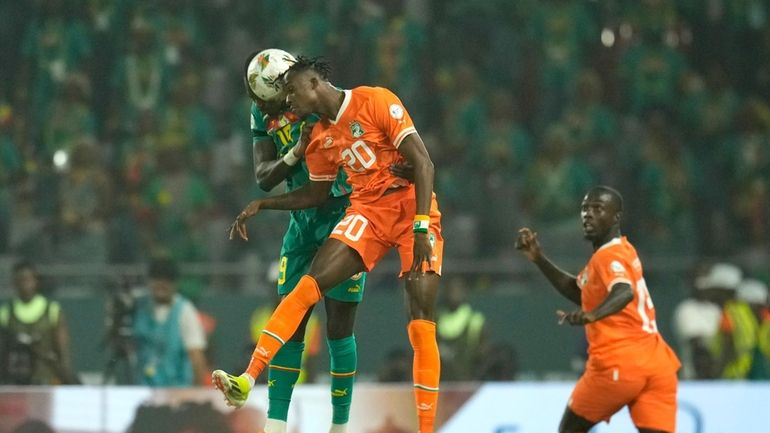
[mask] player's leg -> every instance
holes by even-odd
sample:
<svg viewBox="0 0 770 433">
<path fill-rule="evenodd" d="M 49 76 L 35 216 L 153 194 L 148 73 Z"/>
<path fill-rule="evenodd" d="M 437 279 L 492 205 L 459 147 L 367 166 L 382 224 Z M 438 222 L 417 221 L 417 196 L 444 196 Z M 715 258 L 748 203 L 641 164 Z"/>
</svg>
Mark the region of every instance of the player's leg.
<svg viewBox="0 0 770 433">
<path fill-rule="evenodd" d="M 287 429 L 288 412 L 294 388 L 300 377 L 305 346 L 304 342 L 306 327 L 312 313 L 312 308 L 305 315 L 298 329 L 285 345 L 280 348 L 270 363 L 268 369 L 268 405 L 267 418 L 264 433 L 285 433 Z M 297 284 L 299 279 L 306 273 L 314 254 L 296 254 L 282 250 L 277 285 L 278 294 L 285 298 Z M 287 241 L 285 237 L 284 246 L 291 245 L 291 239 Z"/>
<path fill-rule="evenodd" d="M 435 308 L 440 278 L 438 274 L 431 272 L 415 272 L 407 274 L 405 279 L 406 293 L 406 301 L 409 313 L 408 336 L 414 353 L 413 364 L 413 374 L 415 398 L 420 427 L 419 433 L 432 433 L 437 409 L 440 375 L 440 357 L 436 337 Z"/>
<path fill-rule="evenodd" d="M 312 313 L 312 308 L 304 316 L 297 330 L 277 352 L 268 369 L 268 397 L 269 401 L 267 417 L 264 433 L 285 433 L 289 407 L 294 387 L 300 377 L 304 348 L 305 329 Z M 313 254 L 292 254 L 282 250 L 279 265 L 279 271 L 277 288 L 278 294 L 285 298 L 309 267 Z M 217 369 L 212 375 L 213 383 L 224 393 L 227 403 L 238 408 L 245 403 L 253 383 L 249 378 L 242 376 L 234 376 Z M 285 237 L 284 245 L 288 244 Z"/>
<path fill-rule="evenodd" d="M 645 380 L 623 370 L 619 368 L 607 368 L 603 369 L 593 368 L 589 366 L 578 381 L 571 395 L 560 424 L 559 433 L 568 433 L 586 432 L 594 425 L 602 421 L 609 421 L 612 416 L 635 398 L 644 387 Z"/>
<path fill-rule="evenodd" d="M 330 433 L 346 433 L 352 398 L 352 394 L 357 366 L 357 349 L 355 336 L 353 330 L 358 302 L 336 300 L 327 295 L 325 302 L 327 317 L 327 340 L 330 357 L 331 399 L 333 409 L 332 422 Z M 334 290 L 346 288 L 346 283 L 352 280 L 347 280 Z"/>
<path fill-rule="evenodd" d="M 568 407 L 566 407 L 559 425 L 559 433 L 587 433 L 597 422 L 586 419 L 576 414 Z"/>
<path fill-rule="evenodd" d="M 430 213 L 429 237 L 432 247 L 431 259 L 419 272 L 408 272 L 412 264 L 414 239 L 411 221 L 404 221 L 407 225 L 397 241 L 402 270 L 401 275 L 405 277 L 406 301 L 410 319 L 407 330 L 414 353 L 413 364 L 413 375 L 416 407 L 419 421 L 420 433 L 433 433 L 438 401 L 440 374 L 440 356 L 436 336 L 435 312 L 443 257 L 443 239 L 441 235 L 440 214 L 434 197 Z M 406 206 L 405 213 L 409 215 L 413 214 L 415 203 L 411 199 Z"/>
<path fill-rule="evenodd" d="M 321 247 L 315 256 L 308 273 L 301 278 L 296 286 L 289 295 L 285 297 L 277 307 L 259 338 L 246 372 L 253 380 L 263 371 L 275 354 L 295 332 L 308 310 L 320 300 L 325 292 L 351 276 L 365 270 L 361 259 L 357 252 L 338 240 L 330 238 Z"/>
<path fill-rule="evenodd" d="M 647 377 L 645 385 L 636 398 L 629 405 L 629 411 L 634 424 L 641 433 L 673 433 L 676 428 L 677 396 L 678 379 L 675 371 L 655 375 Z"/>
</svg>

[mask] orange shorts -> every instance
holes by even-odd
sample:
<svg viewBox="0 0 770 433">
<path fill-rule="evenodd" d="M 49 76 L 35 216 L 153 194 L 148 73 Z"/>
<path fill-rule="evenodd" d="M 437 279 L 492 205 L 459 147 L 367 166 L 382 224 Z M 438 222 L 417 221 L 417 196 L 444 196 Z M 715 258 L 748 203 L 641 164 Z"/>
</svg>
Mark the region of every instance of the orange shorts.
<svg viewBox="0 0 770 433">
<path fill-rule="evenodd" d="M 363 261 L 366 271 L 371 271 L 387 252 L 392 248 L 397 248 L 401 264 L 401 276 L 411 268 L 413 257 L 413 223 L 416 210 L 415 185 L 411 185 L 385 195 L 373 202 L 361 204 L 355 203 L 348 208 L 345 216 L 336 226 L 329 237 L 340 240 L 358 252 Z M 429 231 L 433 252 L 429 264 L 423 263 L 423 271 L 432 271 L 440 275 L 443 256 L 443 238 L 441 234 L 440 213 L 434 192 L 431 203 Z"/>
<path fill-rule="evenodd" d="M 636 427 L 663 431 L 674 433 L 676 424 L 677 399 L 677 372 L 648 374 L 625 374 L 621 368 L 597 369 L 589 368 L 579 380 L 567 404 L 575 414 L 594 422 L 606 421 L 624 406 L 628 405 L 632 421 Z"/>
</svg>

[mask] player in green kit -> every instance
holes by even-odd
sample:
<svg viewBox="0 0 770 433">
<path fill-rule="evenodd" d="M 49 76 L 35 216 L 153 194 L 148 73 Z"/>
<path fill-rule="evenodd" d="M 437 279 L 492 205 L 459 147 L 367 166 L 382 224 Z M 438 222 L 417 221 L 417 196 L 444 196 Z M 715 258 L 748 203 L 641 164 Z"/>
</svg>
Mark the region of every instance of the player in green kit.
<svg viewBox="0 0 770 433">
<path fill-rule="evenodd" d="M 285 180 L 288 192 L 309 182 L 309 175 L 303 157 L 294 152 L 304 128 L 308 133 L 317 118 L 313 116 L 301 119 L 288 110 L 278 77 L 296 60 L 292 55 L 282 50 L 269 49 L 250 55 L 246 62 L 244 71 L 247 90 L 253 101 L 250 114 L 253 143 L 254 167 L 256 179 L 261 189 L 267 192 Z M 346 433 L 357 363 L 356 341 L 353 332 L 356 309 L 362 299 L 366 275 L 361 273 L 343 282 L 327 293 L 324 303 L 327 315 L 327 340 L 331 361 L 331 395 L 333 410 L 331 433 Z M 328 200 L 322 207 L 290 212 L 290 222 L 283 239 L 279 268 L 278 291 L 281 296 L 288 294 L 307 271 L 316 252 L 345 213 L 349 203 L 348 196 L 351 190 L 341 169 Z M 304 332 L 311 313 L 309 311 L 294 336 L 277 353 L 269 366 L 268 387 L 269 400 L 268 417 L 263 433 L 287 433 L 286 421 L 293 388 L 299 377 L 304 347 Z M 229 381 L 236 389 L 243 377 L 233 377 L 218 369 L 213 374 L 213 381 Z M 228 404 L 240 408 L 245 402 L 249 392 L 244 392 L 242 398 L 228 398 Z"/>
</svg>

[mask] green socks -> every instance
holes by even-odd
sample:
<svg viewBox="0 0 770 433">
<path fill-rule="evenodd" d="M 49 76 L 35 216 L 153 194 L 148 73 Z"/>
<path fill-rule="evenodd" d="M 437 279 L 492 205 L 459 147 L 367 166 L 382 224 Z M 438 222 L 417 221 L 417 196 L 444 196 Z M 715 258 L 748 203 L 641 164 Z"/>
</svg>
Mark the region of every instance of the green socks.
<svg viewBox="0 0 770 433">
<path fill-rule="evenodd" d="M 331 378 L 331 391 L 333 410 L 332 424 L 347 424 L 349 419 L 350 407 L 352 399 L 352 390 L 355 378 L 357 363 L 357 350 L 355 336 L 352 336 L 337 340 L 327 340 L 331 361 L 331 366 L 330 370 Z"/>
<path fill-rule="evenodd" d="M 304 343 L 300 342 L 288 341 L 276 354 L 269 366 L 268 385 L 268 395 L 269 399 L 268 418 L 283 421 L 287 420 L 290 401 L 294 387 L 300 375 Z M 327 340 L 331 361 L 331 396 L 333 408 L 332 423 L 343 425 L 348 423 L 357 363 L 357 351 L 355 335 L 337 340 Z"/>
<path fill-rule="evenodd" d="M 287 421 L 289 406 L 294 387 L 300 375 L 304 346 L 304 342 L 287 341 L 276 354 L 269 365 L 268 384 L 268 395 L 269 401 L 268 414 L 268 418 Z"/>
</svg>

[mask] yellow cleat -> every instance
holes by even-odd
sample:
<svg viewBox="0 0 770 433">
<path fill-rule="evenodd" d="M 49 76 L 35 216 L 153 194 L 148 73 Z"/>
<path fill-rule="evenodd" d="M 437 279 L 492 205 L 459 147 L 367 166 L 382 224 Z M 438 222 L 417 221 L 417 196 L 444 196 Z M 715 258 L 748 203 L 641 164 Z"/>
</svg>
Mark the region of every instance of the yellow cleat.
<svg viewBox="0 0 770 433">
<path fill-rule="evenodd" d="M 237 408 L 242 407 L 246 402 L 251 389 L 251 385 L 245 373 L 240 376 L 233 376 L 221 370 L 215 370 L 212 374 L 212 380 L 214 384 L 223 394 L 228 405 Z"/>
</svg>

